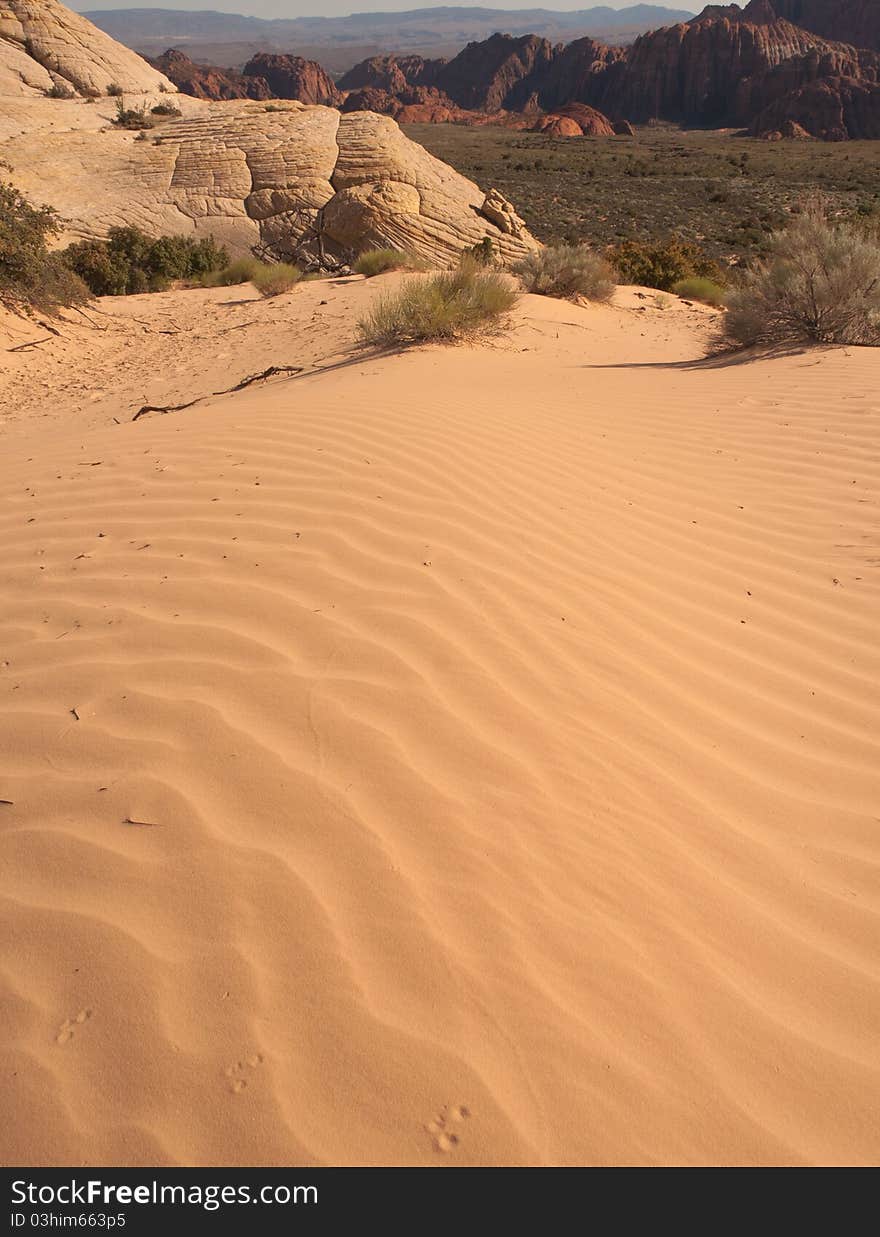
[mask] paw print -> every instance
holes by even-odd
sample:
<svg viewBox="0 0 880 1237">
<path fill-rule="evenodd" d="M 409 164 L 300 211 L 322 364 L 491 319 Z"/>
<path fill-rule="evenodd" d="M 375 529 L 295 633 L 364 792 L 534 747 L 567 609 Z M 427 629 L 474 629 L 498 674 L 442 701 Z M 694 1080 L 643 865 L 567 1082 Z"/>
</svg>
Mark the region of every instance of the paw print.
<svg viewBox="0 0 880 1237">
<path fill-rule="evenodd" d="M 79 1011 L 75 1016 L 68 1018 L 62 1023 L 57 1032 L 55 1042 L 59 1045 L 64 1045 L 70 1042 L 75 1036 L 77 1028 L 85 1024 L 92 1017 L 92 1010 L 87 1008 Z"/>
<path fill-rule="evenodd" d="M 228 1087 L 231 1093 L 239 1094 L 247 1088 L 248 1084 L 247 1074 L 249 1070 L 254 1070 L 262 1064 L 264 1059 L 261 1053 L 254 1053 L 228 1067 L 225 1071 L 225 1075 L 228 1080 Z"/>
<path fill-rule="evenodd" d="M 460 1145 L 461 1128 L 471 1115 L 470 1109 L 464 1105 L 446 1106 L 424 1127 L 431 1137 L 432 1147 L 438 1153 L 447 1154 L 455 1150 Z"/>
</svg>

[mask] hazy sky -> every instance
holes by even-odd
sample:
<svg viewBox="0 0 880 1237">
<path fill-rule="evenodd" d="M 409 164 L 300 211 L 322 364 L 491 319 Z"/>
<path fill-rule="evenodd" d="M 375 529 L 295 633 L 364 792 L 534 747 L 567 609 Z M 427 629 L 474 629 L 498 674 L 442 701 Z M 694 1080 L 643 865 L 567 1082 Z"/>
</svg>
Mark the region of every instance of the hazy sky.
<svg viewBox="0 0 880 1237">
<path fill-rule="evenodd" d="M 300 16 L 336 16 L 359 12 L 406 11 L 426 7 L 440 7 L 429 0 L 421 4 L 418 0 L 164 0 L 155 3 L 151 0 L 66 0 L 68 6 L 78 11 L 92 11 L 129 8 L 162 8 L 191 11 L 210 10 L 271 18 L 288 18 Z M 649 3 L 653 0 L 538 0 L 493 0 L 480 5 L 459 5 L 450 7 L 479 7 L 512 10 L 543 8 L 556 11 L 571 11 L 595 7 L 599 4 L 615 9 L 629 7 L 634 2 Z M 684 9 L 693 8 L 685 1 L 669 0 L 665 7 Z"/>
</svg>

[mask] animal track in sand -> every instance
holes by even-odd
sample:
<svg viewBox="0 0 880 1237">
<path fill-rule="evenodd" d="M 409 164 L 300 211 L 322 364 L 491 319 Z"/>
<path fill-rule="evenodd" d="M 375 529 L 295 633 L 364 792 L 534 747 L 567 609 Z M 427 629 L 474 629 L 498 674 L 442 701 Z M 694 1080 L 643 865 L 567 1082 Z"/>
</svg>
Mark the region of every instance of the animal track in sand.
<svg viewBox="0 0 880 1237">
<path fill-rule="evenodd" d="M 57 1033 L 55 1042 L 59 1045 L 63 1045 L 68 1043 L 74 1038 L 77 1027 L 85 1024 L 92 1017 L 92 1009 L 86 1008 L 79 1011 L 75 1016 L 66 1019 L 61 1025 Z"/>
<path fill-rule="evenodd" d="M 431 1135 L 433 1149 L 439 1153 L 445 1154 L 454 1150 L 460 1144 L 460 1136 L 455 1127 L 463 1124 L 471 1115 L 470 1109 L 464 1105 L 455 1105 L 451 1107 L 444 1107 L 439 1114 L 426 1124 L 425 1129 Z"/>
<path fill-rule="evenodd" d="M 261 1053 L 254 1053 L 231 1065 L 224 1071 L 229 1083 L 229 1090 L 234 1094 L 239 1094 L 246 1089 L 248 1082 L 246 1075 L 247 1070 L 254 1070 L 262 1064 L 264 1059 Z"/>
</svg>

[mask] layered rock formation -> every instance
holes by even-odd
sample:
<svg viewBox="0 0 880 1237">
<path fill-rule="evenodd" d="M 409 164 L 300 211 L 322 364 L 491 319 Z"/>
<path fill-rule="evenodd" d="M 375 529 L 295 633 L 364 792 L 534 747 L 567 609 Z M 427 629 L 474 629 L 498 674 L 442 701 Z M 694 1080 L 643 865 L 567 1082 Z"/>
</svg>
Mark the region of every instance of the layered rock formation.
<svg viewBox="0 0 880 1237">
<path fill-rule="evenodd" d="M 531 35 L 518 38 L 503 34 L 496 34 L 484 42 L 470 44 L 436 73 L 436 85 L 462 108 L 492 111 L 522 105 L 531 93 L 531 83 L 543 76 L 549 69 L 554 57 L 554 48 L 547 40 Z"/>
<path fill-rule="evenodd" d="M 340 91 L 357 91 L 367 88 L 377 89 L 392 93 L 414 86 L 436 86 L 438 74 L 448 62 L 444 59 L 426 59 L 417 55 L 401 56 L 389 55 L 374 57 L 361 62 L 342 76 L 337 84 Z"/>
<path fill-rule="evenodd" d="M 264 78 L 257 76 L 246 76 L 232 69 L 226 69 L 215 66 L 196 64 L 180 50 L 170 49 L 149 62 L 168 77 L 181 92 L 200 99 L 217 101 L 240 99 L 269 100 L 275 96 Z"/>
<path fill-rule="evenodd" d="M 46 94 L 93 97 L 113 93 L 149 94 L 164 91 L 172 92 L 175 88 L 167 78 L 135 53 L 117 43 L 85 19 L 54 0 L 0 0 L 0 95 L 19 96 Z"/>
<path fill-rule="evenodd" d="M 130 133 L 51 129 L 12 138 L 4 146 L 17 183 L 32 200 L 57 206 L 73 236 L 103 235 L 112 225 L 133 224 L 152 234 L 212 235 L 236 254 L 263 250 L 283 259 L 323 254 L 343 261 L 362 249 L 388 246 L 415 252 L 433 264 L 448 265 L 462 252 L 488 236 L 504 260 L 515 260 L 537 245 L 510 204 L 495 193 L 488 194 L 406 137 L 392 119 L 368 111 L 342 115 L 335 109 L 289 102 L 267 111 L 265 105 L 232 102 L 219 106 L 187 102 L 195 114 L 168 122 L 143 142 Z M 90 114 L 95 110 L 61 103 L 61 109 Z M 52 111 L 48 102 L 26 106 Z"/>
<path fill-rule="evenodd" d="M 880 4 L 875 0 L 771 0 L 776 15 L 828 39 L 839 40 L 859 47 L 880 50 Z"/>
<path fill-rule="evenodd" d="M 618 130 L 632 132 L 631 127 L 624 122 L 614 126 L 604 114 L 586 104 L 572 102 L 558 107 L 545 119 L 552 120 L 563 120 L 576 125 L 581 135 L 597 137 L 613 137 Z"/>
<path fill-rule="evenodd" d="M 761 112 L 753 122 L 750 130 L 753 135 L 766 138 L 787 137 L 812 137 L 839 142 L 857 134 L 862 139 L 880 139 L 880 84 L 871 84 L 848 78 L 823 78 L 784 96 Z"/>
<path fill-rule="evenodd" d="M 880 54 L 868 48 L 832 41 L 779 15 L 781 11 L 805 14 L 804 19 L 833 28 L 839 7 L 834 0 L 753 0 L 744 10 L 737 5 L 711 6 L 692 21 L 645 34 L 627 49 L 608 48 L 587 37 L 556 48 L 542 38 L 496 35 L 482 43 L 472 43 L 448 63 L 385 56 L 361 63 L 341 83 L 362 90 L 382 90 L 382 110 L 401 115 L 390 102 L 417 84 L 408 75 L 408 60 L 421 81 L 430 83 L 445 97 L 433 100 L 435 111 L 418 119 L 451 119 L 442 109 L 450 104 L 486 114 L 512 110 L 546 115 L 534 123 L 557 136 L 574 133 L 570 125 L 561 123 L 564 105 L 575 102 L 592 106 L 614 127 L 627 132 L 626 121 L 670 120 L 689 125 L 755 129 L 757 117 L 771 124 L 784 117 L 816 137 L 867 137 L 873 135 L 873 89 L 880 77 Z M 880 0 L 864 6 L 857 2 L 846 6 L 848 17 L 842 28 L 876 40 L 873 14 L 880 13 Z M 603 132 L 601 121 L 583 131 Z M 459 123 L 476 123 L 461 115 Z M 365 95 L 361 105 L 372 105 Z"/>
<path fill-rule="evenodd" d="M 735 5 L 708 9 L 694 21 L 654 32 L 637 40 L 622 61 L 594 81 L 590 101 L 639 122 L 658 117 L 687 124 L 713 126 L 747 126 L 769 105 L 819 79 L 844 77 L 871 82 L 877 80 L 880 60 L 876 53 L 825 40 L 778 17 L 768 0 L 754 0 L 744 11 Z M 809 116 L 802 121 L 809 130 Z"/>
<path fill-rule="evenodd" d="M 265 82 L 275 98 L 295 100 L 308 104 L 326 104 L 335 105 L 339 100 L 339 93 L 327 73 L 317 62 L 296 56 L 277 54 L 259 53 L 250 59 L 243 69 L 243 76 L 257 78 Z"/>
</svg>

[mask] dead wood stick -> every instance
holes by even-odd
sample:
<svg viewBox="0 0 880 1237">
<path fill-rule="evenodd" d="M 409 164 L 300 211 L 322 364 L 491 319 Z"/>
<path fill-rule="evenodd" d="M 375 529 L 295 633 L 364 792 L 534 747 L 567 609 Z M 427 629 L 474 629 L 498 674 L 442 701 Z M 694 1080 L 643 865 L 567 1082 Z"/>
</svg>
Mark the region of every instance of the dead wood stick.
<svg viewBox="0 0 880 1237">
<path fill-rule="evenodd" d="M 26 342 L 7 349 L 8 352 L 13 353 L 22 351 L 51 341 L 51 336 L 44 337 L 46 338 Z"/>
<path fill-rule="evenodd" d="M 134 422 L 142 416 L 152 412 L 165 413 L 184 410 L 191 407 L 205 399 L 220 396 L 239 391 L 255 383 L 263 381 L 280 374 L 297 374 L 303 372 L 304 367 L 283 365 L 284 366 L 271 366 L 262 372 L 245 377 L 235 385 L 225 389 L 208 393 L 181 404 L 165 406 L 144 405 L 131 417 Z"/>
</svg>

